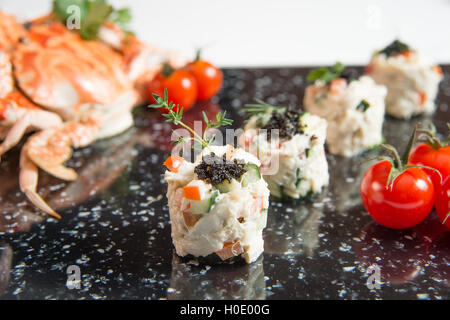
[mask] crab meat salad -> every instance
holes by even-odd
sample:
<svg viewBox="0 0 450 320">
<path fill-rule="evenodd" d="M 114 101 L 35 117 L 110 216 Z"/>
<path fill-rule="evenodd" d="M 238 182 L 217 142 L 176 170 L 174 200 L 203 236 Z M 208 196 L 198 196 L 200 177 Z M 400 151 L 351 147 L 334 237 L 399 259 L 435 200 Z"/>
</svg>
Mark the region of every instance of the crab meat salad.
<svg viewBox="0 0 450 320">
<path fill-rule="evenodd" d="M 250 117 L 244 128 L 244 132 L 239 139 L 239 144 L 251 153 L 258 157 L 261 162 L 261 170 L 270 190 L 271 195 L 282 200 L 289 200 L 310 197 L 314 194 L 321 192 L 322 188 L 328 185 L 329 181 L 328 166 L 324 149 L 327 123 L 324 119 L 306 112 L 270 105 L 257 99 L 257 104 L 246 105 L 245 110 Z"/>
<path fill-rule="evenodd" d="M 266 225 L 269 200 L 269 192 L 266 182 L 262 179 L 259 169 L 260 163 L 255 157 L 241 149 L 235 149 L 231 145 L 220 147 L 214 146 L 204 150 L 194 163 L 182 159 L 176 156 L 169 157 L 169 163 L 178 162 L 177 168 L 169 165 L 164 177 L 168 184 L 167 199 L 168 197 L 173 242 L 178 256 L 206 257 L 210 255 L 215 255 L 224 261 L 240 255 L 249 263 L 255 261 L 263 251 L 263 241 L 262 232 Z"/>
<path fill-rule="evenodd" d="M 211 121 L 203 111 L 203 121 L 206 127 L 202 136 L 182 121 L 183 109 L 169 101 L 167 89 L 165 89 L 163 98 L 154 93 L 155 104 L 150 107 L 162 110 L 166 121 L 182 127 L 192 133 L 190 138 L 181 137 L 174 145 L 183 144 L 188 141 L 196 143 L 202 150 L 193 163 L 175 154 L 169 157 L 163 164 L 169 169 L 165 172 L 164 179 L 168 184 L 167 194 L 172 231 L 172 238 L 177 254 L 182 257 L 190 256 L 208 263 L 225 262 L 234 262 L 242 258 L 248 263 L 254 262 L 263 252 L 264 243 L 262 233 L 266 226 L 270 192 L 260 173 L 260 161 L 253 155 L 231 145 L 221 146 L 211 146 L 213 139 L 206 136 L 209 129 L 231 124 L 232 120 L 226 118 L 226 113 L 217 113 L 215 121 Z"/>
<path fill-rule="evenodd" d="M 328 123 L 326 139 L 327 147 L 330 153 L 347 157 L 354 156 L 383 142 L 382 129 L 385 111 L 385 99 L 387 92 L 386 86 L 376 84 L 374 80 L 367 76 L 358 77 L 357 72 L 353 69 L 345 68 L 339 61 L 331 68 L 319 68 L 312 71 L 308 76 L 308 81 L 313 83 L 306 88 L 304 99 L 305 109 L 310 112 L 326 119 Z"/>
<path fill-rule="evenodd" d="M 436 107 L 434 101 L 437 95 L 439 83 L 443 78 L 443 73 L 441 68 L 437 65 L 430 62 L 415 50 L 411 49 L 408 45 L 397 40 L 381 50 L 374 53 L 368 66 L 365 72 L 378 83 L 386 86 L 388 90 L 386 101 L 386 113 L 397 118 L 407 119 L 415 115 L 424 114 L 430 114 L 434 112 Z"/>
</svg>

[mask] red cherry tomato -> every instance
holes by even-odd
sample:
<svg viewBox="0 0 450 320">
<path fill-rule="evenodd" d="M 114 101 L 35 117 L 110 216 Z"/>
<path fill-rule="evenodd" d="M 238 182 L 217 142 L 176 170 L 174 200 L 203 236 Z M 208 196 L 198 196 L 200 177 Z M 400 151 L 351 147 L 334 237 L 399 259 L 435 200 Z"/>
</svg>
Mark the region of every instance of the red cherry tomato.
<svg viewBox="0 0 450 320">
<path fill-rule="evenodd" d="M 439 171 L 442 176 L 442 182 L 450 175 L 450 146 L 447 146 L 436 149 L 425 143 L 423 143 L 415 147 L 411 153 L 409 158 L 409 162 L 414 165 L 418 165 L 427 166 L 431 167 Z M 436 188 L 441 182 L 439 175 L 435 171 L 427 169 L 423 169 L 431 178 Z"/>
<path fill-rule="evenodd" d="M 408 168 L 396 177 L 392 188 L 386 188 L 388 178 L 392 165 L 389 161 L 384 160 L 372 165 L 365 174 L 362 180 L 360 191 L 363 205 L 375 221 L 386 227 L 394 229 L 403 229 L 412 227 L 423 221 L 429 215 L 434 203 L 434 188 L 430 178 L 421 168 Z"/>
<path fill-rule="evenodd" d="M 437 192 L 435 204 L 436 210 L 439 216 L 440 220 L 444 223 L 446 227 L 450 229 L 450 176 L 449 176 L 440 187 L 438 192 Z"/>
<path fill-rule="evenodd" d="M 198 88 L 197 100 L 201 101 L 208 100 L 214 96 L 218 93 L 222 85 L 223 81 L 223 74 L 221 70 L 212 64 L 206 61 L 202 60 L 197 60 L 190 63 L 186 66 L 186 70 L 194 76 L 197 82 Z"/>
<path fill-rule="evenodd" d="M 172 72 L 169 76 L 165 76 L 162 71 L 149 83 L 147 91 L 150 101 L 155 102 L 155 101 L 152 95 L 154 93 L 162 97 L 164 96 L 164 89 L 166 88 L 168 92 L 169 101 L 173 102 L 176 105 L 180 105 L 186 112 L 194 104 L 197 98 L 197 84 L 195 78 L 191 74 L 184 70 L 177 70 Z"/>
</svg>

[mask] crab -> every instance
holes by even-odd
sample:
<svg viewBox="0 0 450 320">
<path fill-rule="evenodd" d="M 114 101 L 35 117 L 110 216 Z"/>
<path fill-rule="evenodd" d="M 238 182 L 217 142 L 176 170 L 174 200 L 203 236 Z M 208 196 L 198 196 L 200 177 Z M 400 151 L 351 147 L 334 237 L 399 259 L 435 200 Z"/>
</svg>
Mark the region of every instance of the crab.
<svg viewBox="0 0 450 320">
<path fill-rule="evenodd" d="M 133 125 L 132 109 L 146 100 L 143 91 L 146 84 L 160 70 L 162 60 L 169 60 L 174 66 L 183 62 L 177 55 L 145 45 L 134 36 L 125 33 L 111 22 L 106 23 L 100 27 L 98 40 L 83 40 L 77 32 L 69 30 L 61 23 L 50 16 L 41 18 L 28 23 L 26 27 L 13 18 L 0 12 L 0 139 L 4 139 L 0 147 L 0 156 L 17 144 L 26 132 L 37 131 L 28 137 L 21 150 L 19 180 L 20 188 L 34 205 L 44 212 L 55 217 L 60 217 L 37 192 L 39 168 L 60 179 L 71 181 L 78 177 L 74 169 L 66 167 L 64 163 L 71 157 L 73 149 L 84 147 L 99 139 L 110 137 L 122 133 Z"/>
</svg>

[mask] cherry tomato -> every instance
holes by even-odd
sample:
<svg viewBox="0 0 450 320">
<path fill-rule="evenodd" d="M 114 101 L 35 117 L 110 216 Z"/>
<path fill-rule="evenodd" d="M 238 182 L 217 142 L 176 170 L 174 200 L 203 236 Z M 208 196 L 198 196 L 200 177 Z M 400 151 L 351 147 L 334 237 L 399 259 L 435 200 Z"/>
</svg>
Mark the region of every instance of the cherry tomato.
<svg viewBox="0 0 450 320">
<path fill-rule="evenodd" d="M 439 171 L 442 176 L 443 182 L 450 174 L 450 146 L 447 146 L 436 149 L 425 143 L 423 143 L 415 147 L 411 153 L 409 158 L 409 162 L 414 165 L 418 165 L 427 166 L 431 167 Z M 423 169 L 431 178 L 435 187 L 439 186 L 441 182 L 439 175 L 435 171 L 427 169 Z"/>
<path fill-rule="evenodd" d="M 372 165 L 365 174 L 362 180 L 360 189 L 361 193 L 362 203 L 373 219 L 383 226 L 394 229 L 403 229 L 412 227 L 423 221 L 429 215 L 434 203 L 434 188 L 431 180 L 427 174 L 420 168 L 408 168 L 398 175 L 393 184 L 392 188 L 386 188 L 388 178 L 392 165 L 389 161 L 385 160 Z"/>
<path fill-rule="evenodd" d="M 450 176 L 449 176 L 440 187 L 438 192 L 437 192 L 435 204 L 436 210 L 441 220 L 445 225 L 446 227 L 450 229 Z"/>
<path fill-rule="evenodd" d="M 201 101 L 208 100 L 214 96 L 218 93 L 222 85 L 223 81 L 223 74 L 221 70 L 212 64 L 206 61 L 202 60 L 196 60 L 186 65 L 186 70 L 194 76 L 197 82 L 198 88 L 197 100 Z"/>
<path fill-rule="evenodd" d="M 164 89 L 166 88 L 168 92 L 169 100 L 176 105 L 180 105 L 186 112 L 194 104 L 197 98 L 197 83 L 194 77 L 186 71 L 181 69 L 173 71 L 170 75 L 165 76 L 164 72 L 160 72 L 149 84 L 147 90 L 150 101 L 155 102 L 152 94 L 155 93 L 162 97 L 164 96 Z"/>
</svg>

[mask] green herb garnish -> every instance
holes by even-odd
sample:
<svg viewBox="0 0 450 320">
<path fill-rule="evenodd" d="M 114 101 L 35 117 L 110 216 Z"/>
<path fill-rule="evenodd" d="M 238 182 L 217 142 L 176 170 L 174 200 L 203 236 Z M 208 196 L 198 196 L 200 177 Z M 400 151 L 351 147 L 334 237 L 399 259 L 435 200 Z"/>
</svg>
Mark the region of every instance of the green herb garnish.
<svg viewBox="0 0 450 320">
<path fill-rule="evenodd" d="M 166 118 L 166 122 L 173 123 L 174 125 L 178 125 L 188 130 L 193 136 L 189 137 L 178 137 L 180 138 L 172 143 L 176 145 L 190 141 L 198 142 L 203 150 L 204 147 L 208 148 L 210 144 L 214 141 L 215 134 L 208 138 L 206 134 L 209 129 L 217 129 L 223 126 L 232 124 L 234 120 L 226 118 L 226 111 L 217 113 L 216 116 L 216 121 L 209 120 L 205 112 L 202 112 L 203 121 L 205 122 L 206 126 L 202 136 L 200 135 L 187 125 L 182 122 L 183 110 L 179 105 L 175 105 L 173 102 L 169 101 L 167 89 L 164 89 L 164 96 L 163 98 L 156 94 L 151 94 L 157 103 L 149 106 L 151 108 L 167 110 L 167 113 L 163 113 L 162 116 Z"/>
<path fill-rule="evenodd" d="M 53 12 L 57 18 L 59 18 L 62 22 L 66 24 L 68 19 L 73 18 L 74 13 L 70 8 L 74 6 L 79 8 L 80 16 L 80 34 L 83 39 L 88 40 L 96 39 L 99 29 L 104 22 L 108 21 L 112 21 L 118 24 L 125 32 L 130 32 L 125 29 L 127 24 L 131 19 L 131 14 L 128 8 L 124 8 L 116 10 L 104 0 L 53 0 Z"/>
<path fill-rule="evenodd" d="M 250 116 L 265 114 L 270 114 L 274 112 L 281 113 L 285 112 L 286 108 L 287 107 L 277 106 L 271 105 L 259 99 L 254 98 L 256 103 L 254 104 L 246 104 L 243 109 L 246 114 Z"/>
<path fill-rule="evenodd" d="M 370 103 L 368 102 L 364 99 L 357 105 L 356 109 L 361 111 L 364 112 L 370 107 Z"/>
<path fill-rule="evenodd" d="M 314 82 L 319 80 L 325 82 L 323 83 L 329 84 L 332 80 L 340 77 L 342 72 L 345 70 L 345 66 L 341 63 L 340 62 L 336 62 L 332 67 L 333 68 L 321 67 L 313 70 L 308 74 L 307 79 L 308 82 Z"/>
<path fill-rule="evenodd" d="M 311 149 L 310 148 L 306 148 L 305 151 L 306 158 L 307 158 L 311 155 L 310 154 Z"/>
</svg>

